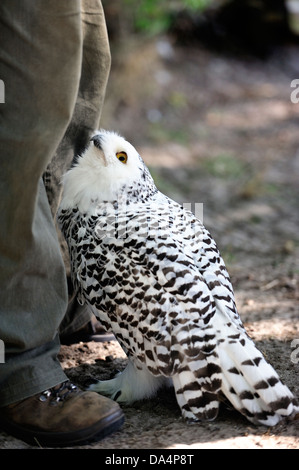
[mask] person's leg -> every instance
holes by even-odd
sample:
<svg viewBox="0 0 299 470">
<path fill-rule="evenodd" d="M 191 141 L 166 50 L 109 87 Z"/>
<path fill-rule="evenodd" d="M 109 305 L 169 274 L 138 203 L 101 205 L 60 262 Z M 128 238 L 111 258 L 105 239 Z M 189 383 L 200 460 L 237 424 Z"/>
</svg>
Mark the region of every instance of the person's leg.
<svg viewBox="0 0 299 470">
<path fill-rule="evenodd" d="M 82 51 L 83 49 L 82 62 L 82 66 L 77 99 L 75 105 L 71 121 L 61 142 L 44 175 L 44 181 L 53 216 L 55 219 L 62 191 L 61 179 L 63 175 L 70 167 L 74 158 L 86 148 L 90 139 L 93 134 L 99 127 L 106 89 L 107 81 L 109 76 L 111 60 L 109 44 L 104 14 L 100 0 L 82 0 L 81 13 L 83 26 Z"/>
<path fill-rule="evenodd" d="M 66 379 L 56 356 L 58 350 L 57 331 L 67 307 L 67 291 L 64 267 L 57 237 L 41 176 L 64 135 L 73 113 L 78 92 L 82 54 L 82 38 L 80 0 L 67 0 L 60 2 L 53 0 L 0 0 L 0 76 L 5 84 L 5 103 L 0 104 L 0 338 L 5 342 L 5 363 L 0 365 L 0 406 L 6 405 L 33 395 Z"/>
<path fill-rule="evenodd" d="M 73 114 L 77 97 L 81 72 L 83 41 L 80 0 L 65 0 L 61 3 L 54 0 L 0 0 L 0 75 L 5 84 L 5 103 L 0 110 L 0 337 L 5 346 L 5 363 L 0 363 L 0 428 L 32 444 L 44 446 L 80 445 L 99 439 L 119 429 L 124 420 L 122 411 L 116 403 L 93 392 L 82 391 L 68 381 L 56 357 L 59 346 L 57 331 L 67 308 L 68 301 L 65 269 L 55 228 L 44 184 L 41 177 L 65 132 Z"/>
<path fill-rule="evenodd" d="M 72 118 L 65 135 L 43 177 L 53 217 L 55 219 L 62 192 L 61 180 L 63 175 L 70 167 L 75 156 L 81 153 L 87 145 L 95 130 L 99 128 L 100 120 L 111 62 L 109 43 L 103 9 L 100 0 L 83 0 L 81 8 L 83 27 L 83 50 L 82 67 L 77 100 Z M 70 276 L 68 249 L 61 233 L 59 237 L 68 278 L 69 292 L 69 303 L 67 312 L 60 326 L 60 334 L 62 338 L 68 339 L 76 336 L 78 331 L 90 321 L 93 315 L 88 307 L 79 305 L 76 299 L 76 292 L 73 292 Z M 97 335 L 93 332 L 86 331 L 85 337 L 92 335 L 93 339 L 104 340 L 112 340 L 114 335 Z"/>
</svg>

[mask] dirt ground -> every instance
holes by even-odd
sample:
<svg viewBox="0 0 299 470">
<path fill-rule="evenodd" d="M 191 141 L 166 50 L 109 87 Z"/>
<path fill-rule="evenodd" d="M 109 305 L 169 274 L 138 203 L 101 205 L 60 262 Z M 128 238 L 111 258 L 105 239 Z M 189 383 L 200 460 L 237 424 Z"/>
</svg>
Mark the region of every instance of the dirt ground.
<svg viewBox="0 0 299 470">
<path fill-rule="evenodd" d="M 173 44 L 169 37 L 155 39 L 112 50 L 113 64 L 102 121 L 103 127 L 119 131 L 136 146 L 150 168 L 159 188 L 177 201 L 192 204 L 192 210 L 203 210 L 204 222 L 216 240 L 225 260 L 233 282 L 238 309 L 249 333 L 295 395 L 299 398 L 299 324 L 298 320 L 299 290 L 299 130 L 299 104 L 291 102 L 291 81 L 299 76 L 299 51 L 292 45 L 275 50 L 267 60 L 221 56 L 203 49 L 197 45 L 186 48 Z M 93 449 L 292 449 L 299 448 L 299 421 L 283 422 L 272 428 L 256 427 L 233 410 L 222 409 L 215 422 L 190 425 L 182 419 L 173 391 L 160 391 L 155 399 L 124 406 L 125 424 L 120 431 L 96 444 L 83 447 Z M 116 341 L 108 343 L 83 343 L 61 348 L 60 359 L 65 371 L 74 383 L 86 387 L 94 378 L 107 379 L 126 366 L 126 357 Z M 0 437 L 0 448 L 12 449 L 31 448 L 26 444 L 2 433 Z"/>
</svg>

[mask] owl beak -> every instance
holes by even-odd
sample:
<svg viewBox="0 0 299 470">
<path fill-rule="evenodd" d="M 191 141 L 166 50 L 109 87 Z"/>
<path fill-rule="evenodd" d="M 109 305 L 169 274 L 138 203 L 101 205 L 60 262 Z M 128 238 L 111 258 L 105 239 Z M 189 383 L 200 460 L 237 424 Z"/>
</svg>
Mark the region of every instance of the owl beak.
<svg viewBox="0 0 299 470">
<path fill-rule="evenodd" d="M 93 143 L 95 147 L 96 147 L 100 150 L 99 154 L 102 160 L 103 160 L 104 166 L 107 166 L 107 161 L 102 147 L 100 135 L 95 135 L 90 139 Z"/>
</svg>

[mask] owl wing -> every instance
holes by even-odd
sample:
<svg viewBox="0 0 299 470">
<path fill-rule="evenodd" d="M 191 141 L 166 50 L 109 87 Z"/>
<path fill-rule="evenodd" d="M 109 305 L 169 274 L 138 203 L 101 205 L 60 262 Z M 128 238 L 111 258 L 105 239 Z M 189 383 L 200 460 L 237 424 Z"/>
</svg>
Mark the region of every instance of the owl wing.
<svg viewBox="0 0 299 470">
<path fill-rule="evenodd" d="M 76 227 L 67 231 L 71 238 L 68 242 L 70 247 L 75 280 L 79 286 L 82 295 L 107 328 L 111 328 L 121 343 L 132 355 L 136 355 L 143 363 L 145 360 L 150 370 L 157 372 L 157 364 L 160 364 L 160 373 L 171 374 L 179 365 L 179 356 L 178 351 L 182 346 L 192 354 L 199 350 L 199 339 L 191 336 L 195 326 L 204 333 L 209 324 L 209 320 L 215 313 L 215 306 L 210 290 L 195 263 L 190 250 L 174 229 L 172 233 L 161 227 L 157 231 L 157 225 L 161 220 L 161 211 L 155 211 L 151 216 L 151 228 L 147 226 L 148 211 L 133 213 L 127 213 L 126 224 L 127 236 L 123 238 L 99 236 L 91 221 L 86 225 L 86 219 L 82 221 L 76 220 Z M 118 220 L 118 229 L 122 225 Z"/>
<path fill-rule="evenodd" d="M 216 243 L 209 232 L 197 218 L 190 212 L 184 216 L 188 219 L 192 232 L 190 236 L 190 242 L 195 263 L 198 269 L 210 291 L 215 303 L 217 309 L 230 321 L 239 328 L 244 329 L 242 322 L 238 313 L 235 301 L 234 293 L 230 278 L 224 262 Z"/>
<path fill-rule="evenodd" d="M 113 237 L 105 236 L 105 230 L 99 234 L 96 229 L 97 217 L 80 220 L 81 215 L 76 214 L 74 226 L 68 222 L 65 226 L 74 267 L 78 270 L 75 274 L 82 296 L 102 322 L 109 326 L 137 365 L 139 361 L 154 375 L 171 376 L 174 385 L 178 402 L 185 417 L 193 419 L 214 419 L 218 412 L 220 390 L 224 393 L 234 406 L 251 420 L 273 425 L 283 416 L 292 414 L 294 398 L 290 391 L 282 384 L 272 367 L 267 363 L 243 330 L 238 327 L 241 323 L 235 310 L 230 282 L 216 246 L 208 233 L 199 222 L 185 223 L 185 230 L 180 230 L 173 213 L 167 222 L 167 210 L 157 205 L 151 205 L 152 213 L 150 218 L 147 210 L 136 211 L 136 206 L 116 223 L 118 233 Z M 128 230 L 128 235 L 123 239 L 119 234 Z M 187 219 L 192 216 L 181 214 Z M 148 228 L 148 219 L 152 222 Z"/>
</svg>

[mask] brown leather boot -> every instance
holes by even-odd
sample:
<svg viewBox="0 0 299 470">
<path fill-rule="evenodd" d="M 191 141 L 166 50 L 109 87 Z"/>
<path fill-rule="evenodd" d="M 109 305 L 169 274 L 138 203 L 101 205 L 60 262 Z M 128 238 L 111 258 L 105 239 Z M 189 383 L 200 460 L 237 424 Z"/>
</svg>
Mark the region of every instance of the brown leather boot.
<svg viewBox="0 0 299 470">
<path fill-rule="evenodd" d="M 0 428 L 10 434 L 30 444 L 51 447 L 60 447 L 80 445 L 99 440 L 120 428 L 124 421 L 124 415 L 118 404 L 108 398 L 101 396 L 94 392 L 82 391 L 70 382 L 66 381 L 57 386 L 19 402 L 0 408 Z"/>
</svg>

